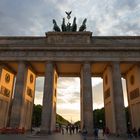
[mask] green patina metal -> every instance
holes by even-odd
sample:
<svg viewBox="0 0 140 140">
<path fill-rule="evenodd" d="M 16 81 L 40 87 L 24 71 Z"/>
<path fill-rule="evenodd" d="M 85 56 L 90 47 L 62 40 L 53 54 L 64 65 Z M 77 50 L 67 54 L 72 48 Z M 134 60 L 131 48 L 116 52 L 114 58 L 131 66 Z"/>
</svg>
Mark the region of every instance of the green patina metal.
<svg viewBox="0 0 140 140">
<path fill-rule="evenodd" d="M 61 26 L 61 30 L 60 28 L 57 24 L 56 20 L 54 18 L 53 21 L 53 25 L 54 23 L 53 30 L 56 32 L 77 32 L 77 30 L 76 17 L 74 17 L 72 25 L 69 20 L 70 20 L 72 11 L 69 12 L 65 12 L 67 15 L 68 22 L 66 25 L 65 20 L 65 18 L 63 18 Z M 78 31 L 82 32 L 86 30 L 86 24 L 87 20 L 86 17 L 83 21 L 81 26 L 80 26 Z"/>
</svg>

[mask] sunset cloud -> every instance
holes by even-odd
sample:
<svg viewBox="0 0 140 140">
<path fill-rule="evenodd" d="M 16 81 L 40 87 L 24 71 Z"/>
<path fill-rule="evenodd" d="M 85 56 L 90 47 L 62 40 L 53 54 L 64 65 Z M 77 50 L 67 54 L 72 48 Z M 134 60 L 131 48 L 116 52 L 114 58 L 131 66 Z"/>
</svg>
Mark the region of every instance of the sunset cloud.
<svg viewBox="0 0 140 140">
<path fill-rule="evenodd" d="M 139 23 L 140 19 L 140 5 L 139 0 L 123 0 L 119 2 L 116 0 L 104 0 L 100 1 L 94 0 L 86 0 L 88 1 L 80 0 L 51 0 L 14 0 L 14 2 L 10 0 L 1 0 L 0 9 L 0 31 L 1 29 L 0 35 L 43 35 L 44 37 L 46 31 L 52 31 L 52 19 L 56 19 L 59 25 L 61 25 L 63 16 L 66 17 L 65 11 L 72 10 L 72 20 L 75 15 L 77 18 L 78 27 L 80 25 L 84 18 L 87 18 L 87 30 L 92 31 L 94 35 L 139 35 L 140 25 Z"/>
</svg>

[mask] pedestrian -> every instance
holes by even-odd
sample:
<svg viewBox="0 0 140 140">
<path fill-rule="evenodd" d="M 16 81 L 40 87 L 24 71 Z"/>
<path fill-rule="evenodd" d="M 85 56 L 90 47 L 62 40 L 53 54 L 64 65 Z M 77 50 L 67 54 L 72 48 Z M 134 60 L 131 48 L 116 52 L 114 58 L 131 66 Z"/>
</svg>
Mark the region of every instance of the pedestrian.
<svg viewBox="0 0 140 140">
<path fill-rule="evenodd" d="M 64 134 L 64 128 L 62 126 L 62 130 L 61 131 L 63 136 Z"/>
<path fill-rule="evenodd" d="M 78 133 L 78 125 L 76 125 L 76 133 Z"/>
<path fill-rule="evenodd" d="M 94 135 L 97 140 L 98 138 L 98 128 L 96 127 L 94 131 Z"/>
<path fill-rule="evenodd" d="M 68 133 L 68 124 L 66 127 L 66 133 Z"/>
<path fill-rule="evenodd" d="M 72 133 L 72 126 L 70 124 L 69 130 L 71 136 Z"/>
<path fill-rule="evenodd" d="M 73 124 L 72 127 L 72 131 L 74 135 L 75 130 L 75 126 Z"/>
</svg>

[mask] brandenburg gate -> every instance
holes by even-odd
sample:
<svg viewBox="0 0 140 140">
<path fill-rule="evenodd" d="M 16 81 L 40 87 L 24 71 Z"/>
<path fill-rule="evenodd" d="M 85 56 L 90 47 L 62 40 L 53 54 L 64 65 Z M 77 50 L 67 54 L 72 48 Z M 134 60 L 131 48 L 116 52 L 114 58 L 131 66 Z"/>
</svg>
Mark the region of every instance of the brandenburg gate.
<svg viewBox="0 0 140 140">
<path fill-rule="evenodd" d="M 46 36 L 14 37 L 0 37 L 0 128 L 4 127 L 21 128 L 23 127 L 27 130 L 31 129 L 31 124 L 34 100 L 36 77 L 41 76 L 45 76 L 43 96 L 43 107 L 42 114 L 41 133 L 50 133 L 55 130 L 56 122 L 56 107 L 57 85 L 57 80 L 59 76 L 73 76 L 80 77 L 81 88 L 80 93 L 81 119 L 81 128 L 85 126 L 89 134 L 93 134 L 93 111 L 92 90 L 91 77 L 101 77 L 103 80 L 103 89 L 106 125 L 110 130 L 111 133 L 125 134 L 127 130 L 123 94 L 121 78 L 126 79 L 127 87 L 128 102 L 132 128 L 138 129 L 140 126 L 140 36 L 93 36 L 91 32 L 83 31 L 77 32 L 47 32 Z"/>
</svg>

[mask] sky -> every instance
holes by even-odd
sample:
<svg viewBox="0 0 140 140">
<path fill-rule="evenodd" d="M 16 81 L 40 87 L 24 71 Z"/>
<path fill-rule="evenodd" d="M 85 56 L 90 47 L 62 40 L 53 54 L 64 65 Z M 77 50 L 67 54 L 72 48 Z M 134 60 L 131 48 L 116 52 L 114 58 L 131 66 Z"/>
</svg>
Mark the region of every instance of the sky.
<svg viewBox="0 0 140 140">
<path fill-rule="evenodd" d="M 93 36 L 118 36 L 122 35 L 124 36 L 131 35 L 135 36 L 140 35 L 140 0 L 0 0 L 0 36 L 45 36 L 45 32 L 52 31 L 53 29 L 52 19 L 56 19 L 58 25 L 61 26 L 63 17 L 66 17 L 65 11 L 72 11 L 71 17 L 72 15 L 71 21 L 75 16 L 77 19 L 77 24 L 79 28 L 84 18 L 87 18 L 87 31 L 93 32 Z M 57 109 L 57 113 L 62 115 L 69 120 L 75 121 L 80 119 L 80 114 L 79 105 L 80 103 L 79 98 L 80 86 L 80 82 L 79 78 L 59 78 L 58 81 Z M 92 78 L 93 98 L 94 96 L 93 105 L 94 109 L 103 107 L 103 102 L 102 79 L 98 78 Z M 43 78 L 37 78 L 36 89 L 36 93 L 35 104 L 42 104 L 43 86 Z M 125 85 L 125 81 L 123 79 L 124 91 L 126 97 Z M 126 98 L 125 99 L 125 105 L 127 105 Z"/>
<path fill-rule="evenodd" d="M 57 99 L 57 113 L 62 115 L 65 118 L 71 122 L 75 122 L 78 120 L 80 120 L 80 78 L 68 77 L 60 77 L 58 78 Z M 92 81 L 92 88 L 93 106 L 93 110 L 95 109 L 99 109 L 103 107 L 104 107 L 103 96 L 103 82 L 102 78 L 96 77 L 95 77 L 91 79 Z M 35 98 L 35 103 L 38 104 L 42 104 L 43 92 L 44 77 L 41 78 L 37 78 Z M 126 83 L 124 79 L 122 79 L 123 90 L 124 96 L 124 103 L 126 107 L 128 104 L 127 100 Z"/>
<path fill-rule="evenodd" d="M 75 15 L 77 18 L 77 23 L 79 27 L 84 18 L 87 18 L 87 30 L 92 31 L 94 36 L 95 35 L 138 35 L 140 30 L 140 23 L 139 25 L 140 17 L 140 0 L 0 0 L 0 35 L 36 35 L 34 36 L 40 35 L 44 36 L 46 31 L 52 31 L 53 26 L 52 25 L 52 19 L 56 19 L 58 25 L 61 25 L 63 17 L 66 17 L 65 11 L 72 11 L 72 20 Z"/>
</svg>

